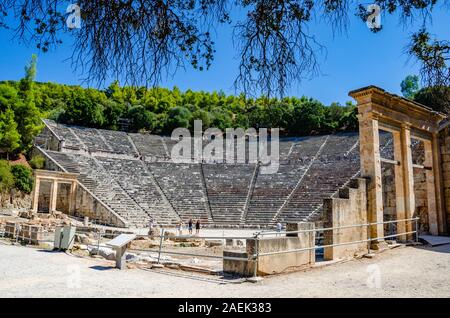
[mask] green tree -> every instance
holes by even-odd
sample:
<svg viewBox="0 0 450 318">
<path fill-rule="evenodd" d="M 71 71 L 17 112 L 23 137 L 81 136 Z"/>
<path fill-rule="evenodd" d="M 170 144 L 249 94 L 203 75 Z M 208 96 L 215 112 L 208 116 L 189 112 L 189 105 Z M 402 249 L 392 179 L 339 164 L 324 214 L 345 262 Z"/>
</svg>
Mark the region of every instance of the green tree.
<svg viewBox="0 0 450 318">
<path fill-rule="evenodd" d="M 118 124 L 118 120 L 122 117 L 126 110 L 126 106 L 122 103 L 117 102 L 114 100 L 108 100 L 104 102 L 103 109 L 103 114 L 104 120 L 103 127 L 108 129 L 117 130 L 119 125 Z"/>
<path fill-rule="evenodd" d="M 11 168 L 9 162 L 5 160 L 0 160 L 0 193 L 6 193 L 10 191 L 14 186 L 14 177 L 12 173 L 11 172 Z"/>
<path fill-rule="evenodd" d="M 156 116 L 153 112 L 147 111 L 143 106 L 139 105 L 138 106 L 134 106 L 130 108 L 128 112 L 128 116 L 132 121 L 132 130 L 137 131 L 144 130 L 151 131 L 155 129 L 156 123 Z"/>
<path fill-rule="evenodd" d="M 33 54 L 30 62 L 25 68 L 25 76 L 19 81 L 19 94 L 22 98 L 21 102 L 16 104 L 14 108 L 15 118 L 19 119 L 21 120 L 17 120 L 18 125 L 17 129 L 21 137 L 21 151 L 27 151 L 31 148 L 34 137 L 39 133 L 42 128 L 42 124 L 40 120 L 40 113 L 35 104 L 34 87 L 34 82 L 37 72 L 37 56 Z"/>
<path fill-rule="evenodd" d="M 165 132 L 170 134 L 174 129 L 179 128 L 189 128 L 189 125 L 191 121 L 192 115 L 192 114 L 186 107 L 178 106 L 177 107 L 171 108 L 168 113 L 168 116 L 166 122 L 165 128 Z"/>
<path fill-rule="evenodd" d="M 408 75 L 401 83 L 401 91 L 404 97 L 411 99 L 414 99 L 415 94 L 417 93 L 420 87 L 419 86 L 419 77 L 415 75 Z"/>
<path fill-rule="evenodd" d="M 33 157 L 29 162 L 30 166 L 34 169 L 43 169 L 45 165 L 45 159 L 44 157 L 40 155 L 35 155 L 37 156 L 33 156 Z"/>
<path fill-rule="evenodd" d="M 78 86 L 72 91 L 71 96 L 66 102 L 67 104 L 66 109 L 62 117 L 63 121 L 69 124 L 74 124 L 84 126 L 99 128 L 104 124 L 103 109 L 101 102 L 100 92 L 93 90 L 84 90 Z"/>
<path fill-rule="evenodd" d="M 325 122 L 325 114 L 324 107 L 321 103 L 317 101 L 312 99 L 308 99 L 304 98 L 300 104 L 295 106 L 293 110 L 293 116 L 292 121 L 289 128 L 290 132 L 295 135 L 305 135 L 316 134 L 320 133 L 324 126 Z"/>
<path fill-rule="evenodd" d="M 18 164 L 20 165 L 13 165 L 11 168 L 11 172 L 14 177 L 14 180 L 15 188 L 23 192 L 28 194 L 31 193 L 33 186 L 34 180 L 33 176 L 32 171 L 31 169 L 23 165 Z"/>
<path fill-rule="evenodd" d="M 450 87 L 446 87 L 433 87 L 423 88 L 416 93 L 414 97 L 414 101 L 415 101 L 431 108 L 436 111 L 442 112 L 450 116 Z"/>
<path fill-rule="evenodd" d="M 20 144 L 20 135 L 17 129 L 17 124 L 14 119 L 14 112 L 9 107 L 5 111 L 0 112 L 0 150 L 5 153 L 6 153 L 9 158 L 9 154 L 13 152 L 19 148 Z"/>
</svg>

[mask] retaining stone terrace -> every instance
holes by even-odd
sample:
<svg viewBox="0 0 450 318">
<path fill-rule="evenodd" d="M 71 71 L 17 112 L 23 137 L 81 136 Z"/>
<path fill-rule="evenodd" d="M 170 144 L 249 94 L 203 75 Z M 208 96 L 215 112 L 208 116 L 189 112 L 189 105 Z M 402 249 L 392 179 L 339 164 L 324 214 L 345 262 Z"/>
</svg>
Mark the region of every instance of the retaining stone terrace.
<svg viewBox="0 0 450 318">
<path fill-rule="evenodd" d="M 239 224 L 242 215 L 244 211 L 247 197 L 255 166 L 244 164 L 239 165 L 221 164 L 203 164 L 202 167 L 207 191 L 207 195 L 214 223 L 217 224 L 232 225 Z"/>
<path fill-rule="evenodd" d="M 210 219 L 207 206 L 208 205 L 206 193 L 203 184 L 202 175 L 199 164 L 187 164 L 167 162 L 156 162 L 152 163 L 148 162 L 146 164 L 148 168 L 153 174 L 157 182 L 172 205 L 175 210 L 185 223 L 191 218 L 194 220 L 200 219 L 202 224 L 206 224 L 210 223 Z"/>
</svg>

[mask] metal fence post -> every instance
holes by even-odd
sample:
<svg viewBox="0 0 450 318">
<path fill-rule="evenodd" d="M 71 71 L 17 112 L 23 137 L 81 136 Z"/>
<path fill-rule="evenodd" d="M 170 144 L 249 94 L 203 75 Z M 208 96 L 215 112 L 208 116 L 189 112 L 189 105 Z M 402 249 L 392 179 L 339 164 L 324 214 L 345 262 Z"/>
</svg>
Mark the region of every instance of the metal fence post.
<svg viewBox="0 0 450 318">
<path fill-rule="evenodd" d="M 163 239 L 165 230 L 164 231 L 164 227 L 161 232 L 160 238 L 160 242 L 158 255 L 158 259 L 157 263 L 159 264 L 160 263 L 160 259 L 162 248 Z"/>
<path fill-rule="evenodd" d="M 418 227 L 418 218 L 416 218 L 415 221 L 415 228 L 416 234 L 415 232 L 416 244 L 419 240 L 419 238 L 418 234 L 419 236 Z"/>
<path fill-rule="evenodd" d="M 367 244 L 368 254 L 372 253 L 371 252 L 371 226 L 369 222 L 367 225 L 367 237 L 368 241 Z"/>
<path fill-rule="evenodd" d="M 254 271 L 253 276 L 256 277 L 257 277 L 257 271 L 259 259 L 259 234 L 258 232 L 255 236 L 255 243 L 254 260 Z"/>
<path fill-rule="evenodd" d="M 97 255 L 100 255 L 100 243 L 102 234 L 101 229 L 100 227 L 98 233 L 97 251 Z"/>
</svg>

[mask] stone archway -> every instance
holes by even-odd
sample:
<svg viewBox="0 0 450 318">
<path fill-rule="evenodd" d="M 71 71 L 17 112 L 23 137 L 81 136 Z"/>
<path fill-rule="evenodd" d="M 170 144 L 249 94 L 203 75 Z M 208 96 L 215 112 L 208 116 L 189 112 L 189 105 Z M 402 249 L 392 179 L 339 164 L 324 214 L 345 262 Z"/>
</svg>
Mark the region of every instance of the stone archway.
<svg viewBox="0 0 450 318">
<path fill-rule="evenodd" d="M 368 221 L 374 223 L 383 222 L 383 208 L 381 162 L 387 159 L 381 157 L 379 147 L 379 129 L 391 132 L 393 136 L 394 152 L 396 204 L 396 216 L 397 220 L 409 219 L 413 217 L 415 208 L 414 183 L 411 138 L 417 139 L 423 142 L 425 153 L 425 160 L 422 168 L 426 169 L 426 182 L 429 226 L 431 234 L 438 235 L 445 232 L 445 212 L 441 172 L 439 141 L 438 137 L 439 125 L 446 118 L 444 114 L 436 112 L 425 106 L 389 93 L 375 86 L 370 86 L 352 91 L 348 94 L 357 101 L 360 137 L 361 175 L 370 179 L 368 187 Z M 370 234 L 372 238 L 380 238 L 384 237 L 383 223 L 370 228 Z M 397 225 L 398 233 L 407 233 L 413 231 L 411 222 L 399 222 Z M 384 239 L 379 239 L 372 244 L 376 250 Z M 410 237 L 406 234 L 399 239 L 406 240 Z"/>
<path fill-rule="evenodd" d="M 56 171 L 40 170 L 34 170 L 35 182 L 35 186 L 33 191 L 32 210 L 34 212 L 38 212 L 39 201 L 40 187 L 42 181 L 51 182 L 50 198 L 49 203 L 49 214 L 57 210 L 58 186 L 60 184 L 70 184 L 70 189 L 68 197 L 68 209 L 67 213 L 73 213 L 75 209 L 75 198 L 77 187 L 77 174 Z"/>
</svg>

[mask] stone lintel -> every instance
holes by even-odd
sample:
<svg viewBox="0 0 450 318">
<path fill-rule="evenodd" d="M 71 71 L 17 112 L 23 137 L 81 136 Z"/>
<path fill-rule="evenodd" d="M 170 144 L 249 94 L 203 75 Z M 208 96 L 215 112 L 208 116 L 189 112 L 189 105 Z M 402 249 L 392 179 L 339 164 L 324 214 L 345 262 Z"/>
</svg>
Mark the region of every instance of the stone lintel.
<svg viewBox="0 0 450 318">
<path fill-rule="evenodd" d="M 56 180 L 59 182 L 65 182 L 70 183 L 77 180 L 78 176 L 78 174 L 74 173 L 70 173 L 58 171 L 42 170 L 34 170 L 34 174 L 36 179 L 45 180 Z"/>
<path fill-rule="evenodd" d="M 373 86 L 369 86 L 349 93 L 350 96 L 357 100 L 359 113 L 371 113 L 375 116 L 377 116 L 380 123 L 386 121 L 391 124 L 400 125 L 406 123 L 419 130 L 434 133 L 438 132 L 440 122 L 446 118 L 446 115 L 435 111 L 428 107 L 393 94 L 388 93 L 380 88 Z"/>
</svg>

